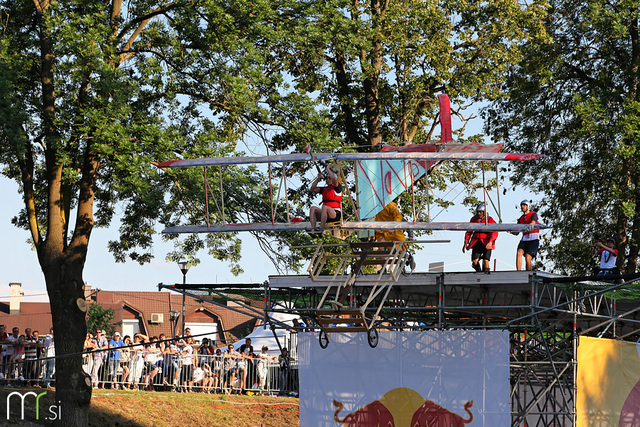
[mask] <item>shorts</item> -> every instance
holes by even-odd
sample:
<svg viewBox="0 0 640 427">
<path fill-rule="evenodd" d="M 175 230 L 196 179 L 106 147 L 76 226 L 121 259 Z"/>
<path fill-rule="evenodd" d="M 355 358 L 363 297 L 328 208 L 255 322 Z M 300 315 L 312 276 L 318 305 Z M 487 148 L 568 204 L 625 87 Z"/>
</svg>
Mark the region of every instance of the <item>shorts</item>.
<svg viewBox="0 0 640 427">
<path fill-rule="evenodd" d="M 225 382 L 231 378 L 235 373 L 235 369 L 228 369 L 230 370 L 225 370 L 223 373 L 223 381 Z"/>
<path fill-rule="evenodd" d="M 327 218 L 327 224 L 332 223 L 338 222 L 340 221 L 342 216 L 341 214 L 341 210 L 338 210 L 334 208 L 334 210 L 336 213 L 336 217 L 334 218 Z"/>
<path fill-rule="evenodd" d="M 603 275 L 621 275 L 620 271 L 618 267 L 614 267 L 612 268 L 602 268 L 598 269 L 596 275 L 602 276 Z"/>
<path fill-rule="evenodd" d="M 531 256 L 533 258 L 535 258 L 537 254 L 539 247 L 539 241 L 540 240 L 536 239 L 535 240 L 531 240 L 527 241 L 521 240 L 519 244 L 518 245 L 518 250 L 523 250 L 524 253 Z"/>
<path fill-rule="evenodd" d="M 482 259 L 487 261 L 491 259 L 492 251 L 491 249 L 487 249 L 485 245 L 481 241 L 477 241 L 472 248 L 471 260 L 475 260 Z"/>
<path fill-rule="evenodd" d="M 152 372 L 157 369 L 157 367 L 155 363 L 149 362 L 144 362 L 143 370 L 143 374 L 149 374 Z"/>
</svg>

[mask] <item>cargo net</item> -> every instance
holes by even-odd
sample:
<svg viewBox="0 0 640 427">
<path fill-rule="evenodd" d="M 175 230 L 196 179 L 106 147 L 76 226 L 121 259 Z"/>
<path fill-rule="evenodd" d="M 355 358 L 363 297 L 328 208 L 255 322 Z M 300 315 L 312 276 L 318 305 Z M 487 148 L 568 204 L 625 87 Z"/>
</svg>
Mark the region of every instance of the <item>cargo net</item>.
<svg viewBox="0 0 640 427">
<path fill-rule="evenodd" d="M 555 287 L 564 291 L 571 291 L 576 292 L 580 295 L 583 295 L 587 293 L 600 291 L 613 286 L 616 283 L 601 281 L 581 281 L 574 283 L 563 283 L 551 282 L 550 284 Z M 640 281 L 636 281 L 622 286 L 608 292 L 604 292 L 603 295 L 607 298 L 614 300 L 631 299 L 640 299 Z"/>
</svg>

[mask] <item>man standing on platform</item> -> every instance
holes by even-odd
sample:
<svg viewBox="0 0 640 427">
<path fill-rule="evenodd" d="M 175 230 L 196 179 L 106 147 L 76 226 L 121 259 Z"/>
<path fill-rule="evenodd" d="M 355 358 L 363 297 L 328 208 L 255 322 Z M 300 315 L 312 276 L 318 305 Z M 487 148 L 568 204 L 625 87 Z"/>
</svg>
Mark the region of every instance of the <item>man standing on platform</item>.
<svg viewBox="0 0 640 427">
<path fill-rule="evenodd" d="M 595 243 L 595 248 L 600 259 L 600 266 L 597 272 L 597 275 L 615 274 L 619 276 L 620 271 L 616 265 L 618 253 L 616 246 L 615 238 L 611 237 L 607 239 L 606 245 L 600 242 Z"/>
<path fill-rule="evenodd" d="M 518 246 L 516 262 L 516 269 L 521 270 L 523 256 L 525 259 L 526 270 L 532 270 L 532 259 L 536 257 L 539 247 L 539 230 L 537 229 L 528 231 L 524 231 L 522 238 Z M 539 224 L 539 219 L 537 213 L 531 209 L 531 202 L 527 200 L 523 200 L 520 205 L 523 215 L 518 220 L 518 224 Z M 512 232 L 512 234 L 517 235 L 517 232 Z"/>
<path fill-rule="evenodd" d="M 462 249 L 463 253 L 467 250 L 472 250 L 471 254 L 472 266 L 476 272 L 490 272 L 490 266 L 489 262 L 491 258 L 492 250 L 495 249 L 495 241 L 498 236 L 498 232 L 490 232 L 468 231 L 465 234 L 464 244 Z M 476 214 L 470 219 L 470 223 L 495 224 L 495 220 L 486 214 L 486 208 L 484 204 L 479 204 L 476 209 Z M 481 267 L 479 261 L 481 258 L 483 262 Z"/>
</svg>

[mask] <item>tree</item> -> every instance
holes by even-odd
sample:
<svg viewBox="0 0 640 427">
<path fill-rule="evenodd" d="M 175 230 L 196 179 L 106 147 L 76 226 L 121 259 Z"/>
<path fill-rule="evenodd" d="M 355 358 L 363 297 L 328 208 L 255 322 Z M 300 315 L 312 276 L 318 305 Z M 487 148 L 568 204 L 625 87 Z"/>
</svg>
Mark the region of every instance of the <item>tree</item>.
<svg viewBox="0 0 640 427">
<path fill-rule="evenodd" d="M 546 1 L 532 2 L 525 6 L 515 1 L 470 2 L 466 1 L 437 2 L 406 0 L 361 2 L 356 0 L 333 0 L 329 1 L 295 3 L 278 23 L 286 30 L 287 37 L 272 49 L 273 54 L 286 69 L 298 93 L 315 93 L 329 123 L 330 138 L 322 149 L 372 150 L 383 143 L 399 145 L 429 141 L 436 130 L 439 93 L 447 93 L 458 108 L 454 111 L 465 121 L 470 118 L 464 111 L 471 102 L 501 97 L 501 82 L 510 66 L 521 58 L 520 47 L 527 39 L 533 44 L 546 37 L 540 20 L 546 13 Z M 300 151 L 308 142 L 319 143 L 305 136 L 304 128 L 289 122 L 271 143 L 274 150 L 283 150 L 292 147 Z M 451 180 L 463 180 L 459 168 L 441 168 L 441 176 L 433 176 L 432 188 L 442 188 Z M 435 200 L 442 206 L 449 205 L 447 200 Z M 457 133 L 462 142 L 463 128 Z M 479 171 L 470 171 L 471 177 Z M 301 118 L 294 115 L 292 121 Z"/>
<path fill-rule="evenodd" d="M 638 113 L 640 109 L 638 94 L 640 55 L 640 39 L 638 35 L 639 2 L 623 3 L 619 2 L 554 0 L 548 17 L 544 22 L 551 37 L 547 43 L 535 46 L 525 45 L 523 60 L 511 69 L 505 85 L 508 97 L 495 103 L 486 111 L 487 129 L 495 138 L 504 140 L 510 149 L 540 152 L 550 156 L 543 161 L 520 165 L 516 170 L 515 183 L 529 185 L 543 196 L 541 203 L 543 221 L 553 227 L 543 247 L 549 266 L 559 272 L 573 274 L 591 273 L 595 263 L 592 246 L 598 234 L 603 239 L 614 235 L 619 245 L 618 265 L 622 271 L 635 272 L 637 267 L 640 238 L 640 169 L 635 157 L 640 144 Z"/>
<path fill-rule="evenodd" d="M 25 204 L 13 223 L 29 231 L 46 281 L 56 333 L 57 387 L 65 426 L 86 425 L 91 387 L 81 368 L 82 345 L 86 330 L 82 272 L 93 228 L 110 224 L 121 207 L 120 239 L 109 244 L 118 262 L 128 258 L 144 263 L 151 259 L 150 249 L 157 224 L 202 223 L 207 211 L 202 207 L 203 181 L 198 170 L 159 172 L 152 164 L 175 158 L 236 154 L 239 141 L 256 140 L 267 150 L 299 150 L 310 141 L 319 149 L 363 149 L 389 140 L 400 144 L 431 139 L 437 92 L 446 92 L 459 101 L 497 97 L 506 65 L 519 59 L 519 44 L 540 37 L 539 18 L 544 12 L 543 3 L 522 7 L 515 1 L 425 3 L 411 0 L 362 4 L 356 1 L 302 2 L 286 0 L 157 2 L 145 0 L 131 2 L 78 0 L 55 2 L 48 0 L 0 0 L 2 35 L 0 42 L 0 158 L 5 167 L 3 173 L 19 182 Z M 228 168 L 216 171 L 225 191 L 225 218 L 230 221 L 270 217 L 270 200 L 264 175 L 254 168 Z M 230 261 L 234 271 L 239 271 L 240 241 L 235 234 L 180 239 L 173 259 L 187 254 L 194 263 L 200 250 L 207 248 L 212 257 Z M 283 250 L 305 237 L 280 233 L 261 240 L 281 265 L 298 267 L 301 255 Z M 306 197 L 289 190 L 298 213 L 306 204 Z M 208 220 L 219 220 L 222 214 L 211 210 Z M 301 166 L 293 166 L 290 173 L 301 172 Z"/>
<path fill-rule="evenodd" d="M 115 327 L 122 323 L 120 322 L 112 322 L 115 318 L 115 312 L 113 308 L 106 309 L 94 302 L 89 305 L 87 312 L 87 316 L 86 323 L 88 332 L 94 332 L 98 329 L 101 329 L 107 337 L 113 337 L 115 331 Z"/>
<path fill-rule="evenodd" d="M 12 222 L 29 231 L 46 281 L 56 336 L 57 397 L 64 409 L 61 422 L 68 426 L 86 425 L 92 384 L 82 370 L 82 346 L 86 332 L 83 269 L 93 227 L 108 226 L 121 206 L 120 239 L 110 244 L 117 260 L 132 259 L 142 263 L 151 259 L 150 249 L 157 220 L 169 225 L 177 217 L 197 216 L 189 193 L 195 189 L 171 187 L 174 175 L 161 173 L 153 165 L 176 157 L 180 153 L 188 157 L 234 153 L 235 146 L 253 120 L 247 113 L 256 102 L 245 68 L 232 66 L 228 55 L 209 64 L 208 72 L 217 78 L 215 95 L 204 90 L 194 93 L 187 77 L 208 70 L 190 69 L 179 57 L 197 58 L 198 52 L 211 52 L 217 46 L 189 48 L 187 35 L 179 35 L 191 27 L 180 25 L 205 13 L 215 14 L 216 2 L 181 2 L 155 3 L 150 1 L 120 2 L 21 0 L 1 1 L 0 78 L 0 157 L 5 175 L 19 182 L 25 205 Z M 236 263 L 239 257 L 238 239 L 234 236 L 217 236 L 210 241 L 213 256 Z M 245 195 L 256 196 L 253 207 L 258 213 L 266 200 L 258 173 L 248 169 L 235 179 L 243 178 Z M 217 33 L 218 52 L 227 49 L 239 39 L 233 31 Z M 231 198 L 226 204 L 230 216 L 251 204 L 244 199 L 239 207 Z M 221 177 L 230 183 L 234 170 L 227 169 Z M 203 118 L 202 105 L 208 106 L 213 118 Z M 164 200 L 170 188 L 178 200 Z M 241 61 L 243 54 L 229 50 Z M 186 184 L 192 175 L 184 173 Z M 177 204 L 183 216 L 175 211 Z"/>
</svg>

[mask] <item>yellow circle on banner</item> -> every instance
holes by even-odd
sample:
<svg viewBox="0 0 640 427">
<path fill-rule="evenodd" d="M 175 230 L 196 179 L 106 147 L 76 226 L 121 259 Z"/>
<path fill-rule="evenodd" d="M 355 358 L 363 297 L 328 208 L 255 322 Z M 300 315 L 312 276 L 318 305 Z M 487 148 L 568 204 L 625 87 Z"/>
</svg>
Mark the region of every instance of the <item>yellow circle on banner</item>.
<svg viewBox="0 0 640 427">
<path fill-rule="evenodd" d="M 399 427 L 404 426 L 409 426 L 413 415 L 417 409 L 421 407 L 425 403 L 425 399 L 417 392 L 409 388 L 400 387 L 389 391 L 379 400 L 391 413 L 394 419 L 395 426 Z"/>
</svg>

